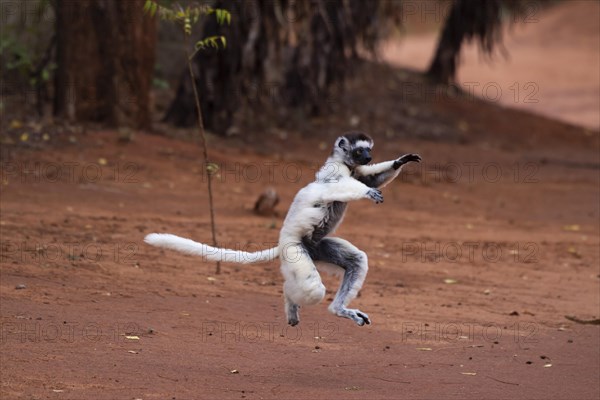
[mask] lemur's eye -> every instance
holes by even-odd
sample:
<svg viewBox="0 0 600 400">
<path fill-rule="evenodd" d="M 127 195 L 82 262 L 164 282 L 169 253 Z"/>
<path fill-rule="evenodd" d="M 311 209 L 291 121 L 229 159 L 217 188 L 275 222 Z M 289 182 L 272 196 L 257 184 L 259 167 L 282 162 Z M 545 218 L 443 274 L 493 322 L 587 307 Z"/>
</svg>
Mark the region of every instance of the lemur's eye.
<svg viewBox="0 0 600 400">
<path fill-rule="evenodd" d="M 359 149 L 355 149 L 357 150 L 353 150 L 355 151 L 353 152 L 355 156 L 360 156 L 361 154 L 361 150 Z"/>
</svg>

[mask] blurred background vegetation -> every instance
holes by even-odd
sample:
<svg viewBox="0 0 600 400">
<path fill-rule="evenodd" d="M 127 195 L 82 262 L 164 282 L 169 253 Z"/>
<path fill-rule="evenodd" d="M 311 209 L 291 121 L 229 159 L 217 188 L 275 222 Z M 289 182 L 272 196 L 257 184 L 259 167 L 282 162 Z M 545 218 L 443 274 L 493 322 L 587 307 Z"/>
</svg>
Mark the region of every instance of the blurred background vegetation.
<svg viewBox="0 0 600 400">
<path fill-rule="evenodd" d="M 399 0 L 395 1 L 327 0 L 214 0 L 203 4 L 228 10 L 232 16 L 231 25 L 219 25 L 214 18 L 205 17 L 191 34 L 194 41 L 214 34 L 227 37 L 227 48 L 202 50 L 194 57 L 195 83 L 199 89 L 206 129 L 220 135 L 239 135 L 250 126 L 266 121 L 279 126 L 301 125 L 308 119 L 339 112 L 347 104 L 333 100 L 353 96 L 347 82 L 367 72 L 360 66 L 377 61 L 381 42 L 391 37 L 401 37 L 410 29 L 439 29 L 438 47 L 425 74 L 406 78 L 460 90 L 454 83 L 462 45 L 475 40 L 484 54 L 507 53 L 502 46 L 503 31 L 535 9 L 555 3 L 524 0 Z M 5 126 L 15 119 L 61 120 L 74 124 L 96 124 L 109 127 L 154 130 L 160 122 L 179 127 L 191 126 L 195 120 L 192 84 L 186 69 L 184 53 L 186 44 L 178 27 L 143 13 L 144 0 L 36 0 L 32 1 L 3 1 L 0 58 L 2 89 L 1 109 Z M 413 12 L 416 7 L 437 11 L 443 18 L 432 22 Z M 199 2 L 162 0 L 160 5 L 185 7 Z"/>
</svg>

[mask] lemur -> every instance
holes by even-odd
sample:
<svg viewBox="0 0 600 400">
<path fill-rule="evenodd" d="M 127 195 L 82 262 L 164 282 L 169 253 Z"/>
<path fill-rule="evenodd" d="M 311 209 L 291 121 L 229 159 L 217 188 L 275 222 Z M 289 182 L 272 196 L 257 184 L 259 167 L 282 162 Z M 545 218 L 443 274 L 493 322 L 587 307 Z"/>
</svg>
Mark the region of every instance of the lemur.
<svg viewBox="0 0 600 400">
<path fill-rule="evenodd" d="M 284 281 L 283 288 L 287 321 L 292 326 L 299 324 L 299 310 L 301 306 L 317 304 L 324 298 L 326 291 L 318 270 L 343 276 L 341 284 L 333 301 L 327 309 L 335 315 L 353 320 L 359 326 L 371 323 L 368 315 L 360 310 L 347 308 L 350 301 L 355 298 L 362 286 L 368 270 L 367 254 L 342 238 L 329 237 L 341 223 L 349 201 L 368 198 L 378 204 L 384 202 L 380 189 L 398 176 L 403 165 L 409 162 L 421 162 L 421 156 L 414 154 L 407 154 L 397 159 L 369 165 L 374 142 L 369 136 L 361 132 L 349 132 L 337 138 L 330 156 L 317 173 L 315 181 L 302 188 L 296 195 L 281 228 L 278 245 L 270 249 L 254 252 L 239 251 L 217 248 L 173 235 L 153 233 L 145 236 L 145 242 L 151 245 L 175 250 L 189 254 L 202 256 L 211 261 L 231 261 L 244 264 L 269 261 L 279 257 Z"/>
</svg>

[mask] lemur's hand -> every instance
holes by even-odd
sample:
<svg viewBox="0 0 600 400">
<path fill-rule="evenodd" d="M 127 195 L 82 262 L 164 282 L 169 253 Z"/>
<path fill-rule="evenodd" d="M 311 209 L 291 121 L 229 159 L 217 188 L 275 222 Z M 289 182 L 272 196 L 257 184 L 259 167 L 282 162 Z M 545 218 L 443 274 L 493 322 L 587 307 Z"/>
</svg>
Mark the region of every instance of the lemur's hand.
<svg viewBox="0 0 600 400">
<path fill-rule="evenodd" d="M 403 165 L 410 162 L 419 162 L 421 161 L 421 157 L 417 154 L 407 154 L 394 161 L 393 168 L 396 169 L 400 168 Z"/>
<path fill-rule="evenodd" d="M 372 200 L 377 204 L 382 203 L 383 201 L 383 196 L 380 190 L 376 189 L 369 189 L 367 193 L 366 192 L 366 197 Z"/>
</svg>

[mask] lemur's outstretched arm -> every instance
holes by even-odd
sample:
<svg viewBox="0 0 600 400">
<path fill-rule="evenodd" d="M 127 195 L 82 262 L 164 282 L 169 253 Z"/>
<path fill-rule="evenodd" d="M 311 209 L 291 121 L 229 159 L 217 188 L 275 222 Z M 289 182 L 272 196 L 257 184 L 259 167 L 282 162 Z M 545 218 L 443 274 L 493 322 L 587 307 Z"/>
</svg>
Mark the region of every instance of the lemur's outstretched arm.
<svg viewBox="0 0 600 400">
<path fill-rule="evenodd" d="M 414 154 L 407 154 L 395 160 L 387 161 L 371 165 L 358 166 L 355 170 L 355 178 L 369 187 L 374 188 L 380 188 L 386 185 L 398 176 L 403 165 L 409 162 L 421 162 L 421 156 Z"/>
<path fill-rule="evenodd" d="M 383 203 L 383 197 L 380 191 L 376 188 L 372 188 L 365 184 L 360 182 L 354 178 L 348 177 L 341 177 L 336 181 L 323 184 L 323 193 L 319 196 L 319 200 L 326 203 L 337 201 L 340 202 L 347 202 L 367 198 L 372 200 L 376 203 Z"/>
</svg>

